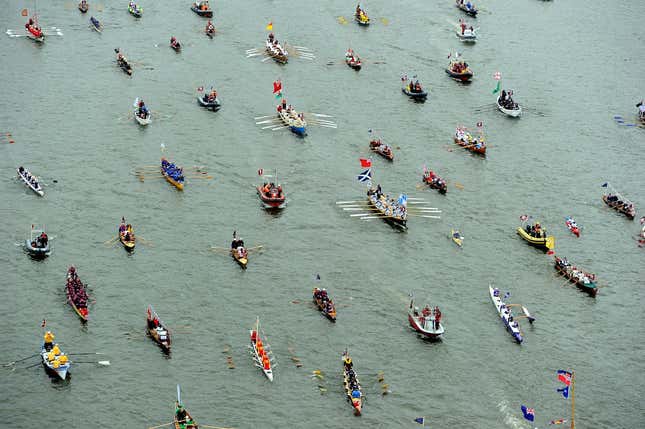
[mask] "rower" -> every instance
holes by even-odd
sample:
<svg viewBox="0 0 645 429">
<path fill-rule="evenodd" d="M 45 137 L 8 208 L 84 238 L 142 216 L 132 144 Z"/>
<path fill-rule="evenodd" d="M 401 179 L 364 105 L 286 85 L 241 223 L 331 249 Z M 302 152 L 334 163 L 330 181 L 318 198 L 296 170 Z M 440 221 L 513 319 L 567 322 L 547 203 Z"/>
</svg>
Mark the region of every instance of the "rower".
<svg viewBox="0 0 645 429">
<path fill-rule="evenodd" d="M 186 411 L 181 404 L 177 403 L 176 414 L 176 418 L 179 423 L 185 423 L 186 421 L 187 413 Z"/>
<path fill-rule="evenodd" d="M 352 363 L 352 359 L 348 356 L 347 355 L 344 359 L 344 366 L 347 371 L 351 370 L 353 365 Z"/>
<path fill-rule="evenodd" d="M 46 351 L 50 351 L 51 350 L 53 345 L 53 341 L 55 338 L 54 334 L 50 331 L 47 331 L 44 335 L 44 347 Z"/>
</svg>

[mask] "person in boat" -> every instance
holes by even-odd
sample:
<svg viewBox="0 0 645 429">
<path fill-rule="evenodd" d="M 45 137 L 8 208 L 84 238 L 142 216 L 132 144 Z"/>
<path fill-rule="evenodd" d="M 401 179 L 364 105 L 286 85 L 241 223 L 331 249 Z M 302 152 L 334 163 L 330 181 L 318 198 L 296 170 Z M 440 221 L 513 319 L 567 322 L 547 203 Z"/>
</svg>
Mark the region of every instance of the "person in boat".
<svg viewBox="0 0 645 429">
<path fill-rule="evenodd" d="M 352 370 L 353 365 L 352 360 L 349 356 L 346 356 L 344 359 L 344 367 L 346 371 L 348 371 Z"/>
<path fill-rule="evenodd" d="M 206 29 L 205 28 L 206 33 L 213 33 L 215 30 L 215 28 L 212 22 L 209 20 L 207 24 Z"/>
<path fill-rule="evenodd" d="M 273 42 L 275 38 L 274 33 L 272 32 L 271 33 L 270 32 L 268 36 L 268 40 L 270 43 L 274 43 Z"/>
<path fill-rule="evenodd" d="M 359 16 L 363 13 L 362 9 L 360 5 L 360 3 L 358 4 L 357 5 L 355 14 L 358 16 Z"/>
<path fill-rule="evenodd" d="M 175 37 L 173 35 L 170 40 L 170 42 L 171 46 L 175 47 L 179 44 L 178 43 Z"/>
<path fill-rule="evenodd" d="M 217 98 L 217 92 L 216 90 L 211 88 L 211 92 L 209 93 L 207 97 L 207 101 L 210 103 L 214 102 Z"/>
<path fill-rule="evenodd" d="M 48 241 L 48 237 L 46 233 L 44 232 L 42 232 L 38 239 L 39 245 L 39 247 L 44 248 L 47 246 Z"/>
<path fill-rule="evenodd" d="M 183 406 L 181 404 L 177 403 L 176 411 L 176 418 L 178 422 L 184 424 L 186 423 L 187 413 Z"/>
<path fill-rule="evenodd" d="M 52 349 L 53 345 L 53 340 L 55 339 L 55 335 L 50 331 L 47 331 L 44 335 L 44 347 L 46 351 L 50 351 Z"/>
</svg>

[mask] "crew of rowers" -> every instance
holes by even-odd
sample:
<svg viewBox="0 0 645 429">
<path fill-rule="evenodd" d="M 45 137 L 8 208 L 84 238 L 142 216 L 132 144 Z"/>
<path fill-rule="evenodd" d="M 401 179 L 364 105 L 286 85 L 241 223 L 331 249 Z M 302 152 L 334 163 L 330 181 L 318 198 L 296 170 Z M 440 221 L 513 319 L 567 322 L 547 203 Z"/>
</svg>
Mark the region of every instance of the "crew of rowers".
<svg viewBox="0 0 645 429">
<path fill-rule="evenodd" d="M 483 136 L 478 137 L 474 137 L 469 133 L 467 132 L 465 128 L 458 127 L 457 129 L 456 127 L 455 138 L 465 144 L 465 145 L 472 146 L 477 149 L 482 148 L 485 144 Z"/>
<path fill-rule="evenodd" d="M 140 118 L 145 119 L 149 116 L 149 111 L 143 100 L 139 100 L 138 105 L 137 114 Z"/>
<path fill-rule="evenodd" d="M 262 341 L 259 337 L 258 333 L 255 329 L 251 331 L 251 342 L 255 347 L 257 354 L 261 361 L 262 368 L 265 370 L 271 370 L 271 361 Z"/>
<path fill-rule="evenodd" d="M 25 28 L 31 32 L 35 35 L 37 35 L 33 33 L 38 33 L 42 34 L 41 29 L 38 25 L 34 18 L 29 18 L 29 19 L 25 25 Z"/>
<path fill-rule="evenodd" d="M 519 330 L 519 324 L 513 317 L 511 310 L 506 304 L 502 303 L 499 310 L 504 320 L 508 321 L 509 327 Z M 499 298 L 500 296 L 500 290 L 494 287 L 493 292 L 493 296 Z"/>
<path fill-rule="evenodd" d="M 195 6 L 201 11 L 206 11 L 210 10 L 210 7 L 208 1 L 202 1 L 198 3 L 195 3 Z"/>
<path fill-rule="evenodd" d="M 88 296 L 86 292 L 85 287 L 78 277 L 74 266 L 69 268 L 67 279 L 67 293 L 68 297 L 84 317 L 87 317 L 88 313 L 87 304 L 88 300 Z"/>
<path fill-rule="evenodd" d="M 239 258 L 243 258 L 247 257 L 248 253 L 245 247 L 244 242 L 242 238 L 238 238 L 234 236 L 234 237 L 231 243 L 231 249 L 232 251 L 236 251 Z"/>
<path fill-rule="evenodd" d="M 48 362 L 53 368 L 57 368 L 68 363 L 68 356 L 62 353 L 58 345 L 53 343 L 55 336 L 51 331 L 47 331 L 44 335 L 43 339 L 44 343 L 44 349 L 47 353 L 46 357 L 47 357 Z"/>
<path fill-rule="evenodd" d="M 438 189 L 446 189 L 447 185 L 445 181 L 435 173 L 431 170 L 429 170 L 424 173 L 423 180 L 428 184 Z"/>
<path fill-rule="evenodd" d="M 205 32 L 208 34 L 212 34 L 215 32 L 215 28 L 211 20 L 208 20 L 207 25 L 205 29 Z"/>
<path fill-rule="evenodd" d="M 134 240 L 134 237 L 133 228 L 131 224 L 126 224 L 124 219 L 123 216 L 120 224 L 119 227 L 119 233 L 120 237 L 122 237 L 124 241 L 130 241 Z"/>
<path fill-rule="evenodd" d="M 518 104 L 514 102 L 513 98 L 512 100 L 513 91 L 511 90 L 508 91 L 502 90 L 501 94 L 499 98 L 499 104 L 506 109 L 513 110 L 518 108 Z"/>
<path fill-rule="evenodd" d="M 203 101 L 207 103 L 213 103 L 217 101 L 217 91 L 213 88 L 210 89 L 212 90 L 208 93 L 205 93 L 203 97 Z"/>
<path fill-rule="evenodd" d="M 185 429 L 196 429 L 197 427 L 196 423 L 192 419 L 188 414 L 185 409 L 181 404 L 177 402 L 176 407 L 176 411 L 175 409 L 177 423 L 178 423 L 180 428 Z"/>
<path fill-rule="evenodd" d="M 177 37 L 172 36 L 170 40 L 170 46 L 175 49 L 179 49 L 181 46 L 179 42 L 176 38 Z"/>
<path fill-rule="evenodd" d="M 370 143 L 370 149 L 376 150 L 377 152 L 381 153 L 387 157 L 389 157 L 388 158 L 392 156 L 392 150 L 390 146 L 388 145 L 383 144 L 381 140 L 379 139 L 375 139 L 377 140 L 371 140 Z"/>
<path fill-rule="evenodd" d="M 403 220 L 407 220 L 407 210 L 406 206 L 393 199 L 389 198 L 389 196 L 382 194 L 380 185 L 377 185 L 377 189 L 370 188 L 367 193 L 368 197 L 377 209 L 386 216 Z"/>
<path fill-rule="evenodd" d="M 161 163 L 162 168 L 164 172 L 174 180 L 178 182 L 183 182 L 184 180 L 183 172 L 183 168 L 177 166 L 173 163 L 168 162 L 166 159 L 163 159 Z"/>
<path fill-rule="evenodd" d="M 115 51 L 117 55 L 116 58 L 118 63 L 120 64 L 124 64 L 128 65 L 128 62 L 126 57 L 121 53 L 119 48 L 115 48 Z"/>
<path fill-rule="evenodd" d="M 417 306 L 414 309 L 414 316 L 418 318 L 422 323 L 422 328 L 427 329 L 430 327 L 427 325 L 431 324 L 433 330 L 438 330 L 440 327 L 440 323 L 442 314 L 438 306 L 435 306 L 433 310 L 428 304 L 423 309 L 419 315 Z"/>
<path fill-rule="evenodd" d="M 546 238 L 546 229 L 542 228 L 539 222 L 537 222 L 533 225 L 527 224 L 525 228 L 525 230 L 531 237 L 536 238 Z"/>
<path fill-rule="evenodd" d="M 283 197 L 283 193 L 281 185 L 275 185 L 275 183 L 271 182 L 270 183 L 264 182 L 264 183 L 261 189 L 262 193 L 271 197 L 272 198 L 281 198 Z"/>
<path fill-rule="evenodd" d="M 587 273 L 570 264 L 566 258 L 556 258 L 556 263 L 561 270 L 565 271 L 565 274 L 571 279 L 578 282 L 581 282 L 586 285 L 590 285 L 596 278 L 595 274 Z"/>
<path fill-rule="evenodd" d="M 21 176 L 25 180 L 37 190 L 41 189 L 40 185 L 37 180 L 36 177 L 31 175 L 28 171 L 23 168 L 25 167 L 20 166 L 18 170 Z"/>
<path fill-rule="evenodd" d="M 634 211 L 634 204 L 628 201 L 623 201 L 618 198 L 620 197 L 611 193 L 607 195 L 607 201 L 611 206 L 623 211 L 630 212 Z"/>
<path fill-rule="evenodd" d="M 360 65 L 361 61 L 359 57 L 354 53 L 353 49 L 349 48 L 348 49 L 345 54 L 346 61 L 351 64 L 356 65 Z"/>
<path fill-rule="evenodd" d="M 47 247 L 48 245 L 48 238 L 47 234 L 43 231 L 36 239 L 31 242 L 31 247 L 34 248 L 38 248 L 43 249 Z"/>
<path fill-rule="evenodd" d="M 459 60 L 455 60 L 450 63 L 450 70 L 454 73 L 460 74 L 463 73 L 469 72 L 469 65 L 464 61 Z"/>
<path fill-rule="evenodd" d="M 465 36 L 473 36 L 475 35 L 475 31 L 472 25 L 468 26 L 463 19 L 458 20 L 460 21 L 461 34 Z"/>
<path fill-rule="evenodd" d="M 300 113 L 297 113 L 293 108 L 291 104 L 287 105 L 287 100 L 283 98 L 282 103 L 277 107 L 277 111 L 280 113 L 284 111 L 285 112 L 293 119 L 301 121 L 304 121 L 304 114 Z"/>
<path fill-rule="evenodd" d="M 266 46 L 268 50 L 272 53 L 276 55 L 283 56 L 287 56 L 287 53 L 285 49 L 280 45 L 278 41 L 275 37 L 273 32 L 271 32 L 268 36 L 266 43 Z"/>
<path fill-rule="evenodd" d="M 345 373 L 347 374 L 348 391 L 351 391 L 351 397 L 354 399 L 360 399 L 362 395 L 361 392 L 361 387 L 357 380 L 356 375 L 353 369 L 353 364 L 352 360 L 349 356 L 345 356 L 344 361 L 343 359 Z"/>
<path fill-rule="evenodd" d="M 129 4 L 129 8 L 134 12 L 136 13 L 140 13 L 141 11 L 141 10 L 138 5 L 134 2 L 131 1 Z"/>
<path fill-rule="evenodd" d="M 355 15 L 360 21 L 364 22 L 369 20 L 369 18 L 365 11 L 361 8 L 360 3 L 358 3 L 356 8 Z"/>
<path fill-rule="evenodd" d="M 474 11 L 476 10 L 473 4 L 468 0 L 464 3 L 464 0 L 456 0 L 456 3 L 462 8 L 464 8 L 469 11 Z"/>
<path fill-rule="evenodd" d="M 87 9 L 89 6 L 87 0 L 81 0 L 78 6 L 84 10 L 88 10 Z"/>
<path fill-rule="evenodd" d="M 326 289 L 320 289 L 316 288 L 314 291 L 314 298 L 320 301 L 323 312 L 328 314 L 334 312 L 334 306 L 332 301 L 329 297 Z"/>
</svg>

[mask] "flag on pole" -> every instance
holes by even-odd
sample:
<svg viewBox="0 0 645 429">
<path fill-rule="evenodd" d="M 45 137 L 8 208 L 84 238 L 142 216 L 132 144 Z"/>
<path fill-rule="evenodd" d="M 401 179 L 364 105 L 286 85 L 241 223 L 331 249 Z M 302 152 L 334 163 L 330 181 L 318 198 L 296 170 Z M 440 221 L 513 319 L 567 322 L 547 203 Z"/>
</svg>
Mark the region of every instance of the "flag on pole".
<svg viewBox="0 0 645 429">
<path fill-rule="evenodd" d="M 364 171 L 357 176 L 357 180 L 360 182 L 370 182 L 371 180 L 371 168 L 368 168 L 368 169 Z"/>
<path fill-rule="evenodd" d="M 562 370 L 558 370 L 557 372 L 558 376 L 558 380 L 562 382 L 567 386 L 569 386 L 571 382 L 571 379 L 572 373 L 568 371 Z"/>
<path fill-rule="evenodd" d="M 565 419 L 555 419 L 557 420 L 553 420 L 548 424 L 553 425 L 557 425 L 562 424 L 567 422 L 567 420 Z"/>
<path fill-rule="evenodd" d="M 359 160 L 362 168 L 367 168 L 371 167 L 371 159 L 366 159 L 360 158 Z"/>
<path fill-rule="evenodd" d="M 424 426 L 425 426 L 425 418 L 423 417 L 418 417 L 420 418 L 415 418 L 414 420 L 415 422 Z"/>
<path fill-rule="evenodd" d="M 521 409 L 523 413 L 525 419 L 526 419 L 529 421 L 533 422 L 535 417 L 533 408 L 528 408 L 524 405 L 521 405 Z"/>
<path fill-rule="evenodd" d="M 477 122 L 476 126 L 478 127 L 476 128 L 481 128 L 483 127 L 483 123 L 484 122 L 480 121 L 478 122 Z"/>
<path fill-rule="evenodd" d="M 498 70 L 494 75 L 493 78 L 498 81 L 501 80 L 501 74 Z"/>
<path fill-rule="evenodd" d="M 267 26 L 266 25 L 266 29 L 267 31 L 271 31 L 273 30 L 273 26 L 272 22 L 269 22 Z"/>
<path fill-rule="evenodd" d="M 275 95 L 276 99 L 278 99 L 282 97 L 282 85 L 280 80 L 277 80 L 273 82 L 273 94 Z"/>
<path fill-rule="evenodd" d="M 204 87 L 202 86 L 198 87 L 197 90 L 198 92 L 202 92 L 204 91 Z"/>
<path fill-rule="evenodd" d="M 27 9 L 23 9 L 21 12 L 21 16 L 25 17 L 28 16 L 28 11 Z"/>
<path fill-rule="evenodd" d="M 501 88 L 501 81 L 497 81 L 497 83 L 496 87 L 492 92 L 492 94 L 495 94 L 499 92 Z"/>
<path fill-rule="evenodd" d="M 568 398 L 569 394 L 569 386 L 565 386 L 565 387 L 561 389 L 557 389 L 558 392 L 562 393 L 563 397 L 566 399 Z"/>
<path fill-rule="evenodd" d="M 46 325 L 46 319 L 43 319 L 41 324 L 41 328 L 44 328 Z"/>
</svg>

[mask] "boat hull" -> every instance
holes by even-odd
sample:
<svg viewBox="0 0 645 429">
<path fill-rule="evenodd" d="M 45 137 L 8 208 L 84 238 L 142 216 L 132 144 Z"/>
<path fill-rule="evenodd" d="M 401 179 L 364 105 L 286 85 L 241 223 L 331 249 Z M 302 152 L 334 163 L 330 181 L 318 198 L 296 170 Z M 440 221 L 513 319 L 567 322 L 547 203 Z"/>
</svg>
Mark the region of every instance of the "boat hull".
<svg viewBox="0 0 645 429">
<path fill-rule="evenodd" d="M 548 236 L 545 238 L 539 238 L 533 237 L 527 233 L 525 229 L 521 227 L 517 227 L 517 234 L 527 242 L 533 246 L 541 249 L 547 251 L 553 250 L 555 246 L 555 238 L 552 236 Z"/>
<path fill-rule="evenodd" d="M 297 135 L 302 137 L 306 136 L 306 122 L 302 121 L 297 121 L 289 117 L 288 113 L 284 112 L 278 112 L 278 116 L 281 120 L 283 124 L 289 127 L 290 131 Z"/>
<path fill-rule="evenodd" d="M 499 101 L 499 96 L 496 100 L 496 104 L 499 111 L 510 117 L 517 118 L 521 116 L 522 110 L 521 106 L 519 106 L 519 104 L 517 109 L 507 109 L 501 105 Z"/>
<path fill-rule="evenodd" d="M 41 349 L 41 357 L 43 366 L 48 374 L 63 380 L 67 378 L 71 364 L 67 363 L 56 368 L 48 362 L 47 353 L 43 345 Z"/>
<path fill-rule="evenodd" d="M 396 217 L 389 215 L 385 215 L 385 210 L 380 210 L 372 200 L 368 197 L 368 201 L 373 208 L 377 210 L 383 220 L 392 226 L 398 228 L 402 230 L 407 230 L 407 220 Z"/>
<path fill-rule="evenodd" d="M 609 201 L 607 195 L 603 195 L 602 198 L 603 202 L 611 208 L 615 210 L 620 213 L 624 214 L 628 219 L 633 220 L 635 217 L 635 210 L 633 207 L 631 211 L 627 211 L 622 207 L 614 202 Z"/>
<path fill-rule="evenodd" d="M 318 299 L 316 296 L 317 289 L 318 288 L 314 289 L 313 301 L 316 305 L 321 313 L 329 320 L 334 323 L 336 322 L 336 310 L 332 300 L 330 299 L 329 301 L 332 305 L 332 311 L 327 312 L 326 307 L 322 299 Z"/>
<path fill-rule="evenodd" d="M 411 328 L 426 339 L 432 339 L 432 340 L 441 338 L 444 332 L 443 327 L 438 331 L 429 331 L 422 328 L 417 322 L 414 318 L 412 314 L 408 314 L 408 321 Z"/>
<path fill-rule="evenodd" d="M 262 187 L 258 186 L 256 189 L 259 197 L 265 208 L 269 208 L 276 209 L 284 208 L 286 204 L 286 195 L 278 198 L 272 198 L 268 196 L 262 191 Z"/>
<path fill-rule="evenodd" d="M 242 268 L 247 269 L 248 259 L 247 257 L 240 257 L 238 254 L 236 249 L 231 249 L 231 253 L 230 251 L 232 257 Z"/>
<path fill-rule="evenodd" d="M 453 229 L 451 229 L 451 236 L 450 234 L 451 239 L 457 246 L 462 247 L 463 243 L 463 239 L 461 236 L 461 234 L 459 234 L 459 238 L 457 237 L 455 237 L 455 233 L 459 233 L 459 232 Z"/>
<path fill-rule="evenodd" d="M 183 182 L 179 182 L 174 179 L 168 174 L 166 172 L 163 168 L 164 167 L 160 167 L 161 174 L 165 177 L 164 178 L 176 188 L 181 191 L 183 191 L 184 187 L 184 183 Z"/>
<path fill-rule="evenodd" d="M 402 88 L 402 92 L 410 98 L 416 101 L 425 101 L 427 98 L 428 94 L 426 91 L 418 92 L 420 93 L 410 92 L 406 87 Z"/>
<path fill-rule="evenodd" d="M 588 285 L 574 278 L 563 268 L 557 264 L 557 258 L 554 264 L 554 269 L 562 276 L 568 279 L 570 282 L 575 284 L 577 288 L 595 298 L 597 294 L 598 290 L 597 286 L 596 286 L 595 282 L 590 282 Z"/>
<path fill-rule="evenodd" d="M 456 35 L 458 39 L 465 43 L 475 43 L 477 40 L 477 36 L 475 35 L 464 35 L 460 33 L 462 32 L 456 32 Z"/>
<path fill-rule="evenodd" d="M 213 14 L 213 13 L 212 9 L 206 10 L 205 11 L 201 10 L 197 7 L 194 4 L 192 7 L 191 5 L 191 10 L 201 17 L 212 18 Z"/>
<path fill-rule="evenodd" d="M 40 185 L 37 189 L 33 184 L 31 184 L 27 178 L 27 177 L 22 174 L 17 169 L 18 177 L 25 185 L 35 193 L 40 196 L 44 196 L 44 191 L 43 191 L 41 186 Z M 26 169 L 25 172 L 27 172 Z"/>
<path fill-rule="evenodd" d="M 472 78 L 473 76 L 473 72 L 456 73 L 451 70 L 447 67 L 445 70 L 448 75 L 453 79 L 462 82 L 469 82 Z"/>
<path fill-rule="evenodd" d="M 142 126 L 146 126 L 150 124 L 151 122 L 151 115 L 149 112 L 146 118 L 141 118 L 137 113 L 138 109 L 135 109 L 134 114 L 135 121 L 140 125 Z"/>
<path fill-rule="evenodd" d="M 454 140 L 455 144 L 456 144 L 469 151 L 480 155 L 486 155 L 486 146 L 484 145 L 479 146 L 481 147 L 476 147 L 476 145 L 469 143 L 455 137 Z"/>
<path fill-rule="evenodd" d="M 123 246 L 126 251 L 130 252 L 134 251 L 136 243 L 136 241 L 134 240 L 125 240 L 125 238 L 121 235 L 120 234 L 119 239 Z"/>
<path fill-rule="evenodd" d="M 48 256 L 51 252 L 49 241 L 46 247 L 42 248 L 32 247 L 30 240 L 25 240 L 24 248 L 31 257 L 37 259 L 42 259 Z"/>
</svg>

